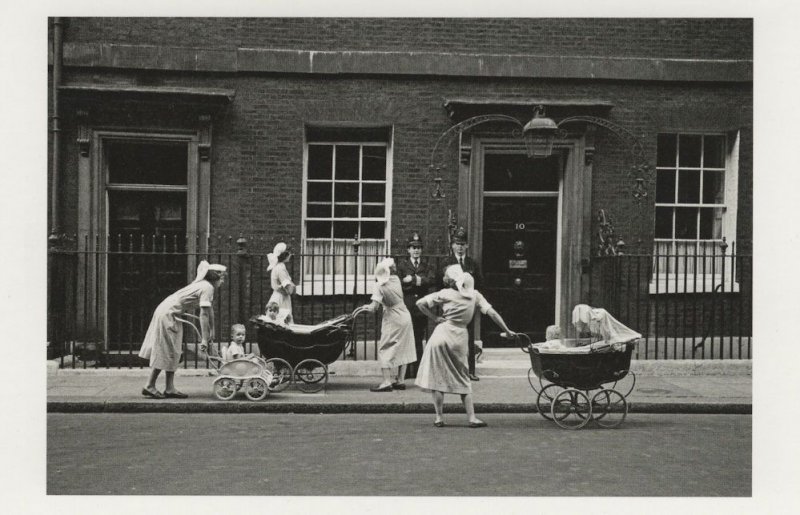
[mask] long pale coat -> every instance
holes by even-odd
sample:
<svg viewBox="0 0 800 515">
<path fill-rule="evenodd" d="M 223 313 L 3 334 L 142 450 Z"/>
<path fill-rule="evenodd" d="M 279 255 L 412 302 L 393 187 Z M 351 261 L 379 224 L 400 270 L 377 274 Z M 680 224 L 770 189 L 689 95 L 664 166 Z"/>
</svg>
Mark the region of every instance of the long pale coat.
<svg viewBox="0 0 800 515">
<path fill-rule="evenodd" d="M 381 330 L 381 338 L 378 351 L 378 357 L 382 368 L 392 368 L 415 362 L 417 358 L 416 354 L 412 321 L 410 314 L 404 303 L 400 280 L 397 276 L 391 275 L 388 281 L 382 285 L 377 284 L 371 300 L 379 302 L 383 307 L 383 314 Z"/>
<path fill-rule="evenodd" d="M 174 317 L 198 307 L 212 307 L 214 295 L 214 286 L 204 279 L 191 284 L 172 294 L 162 301 L 155 310 L 139 353 L 140 358 L 149 359 L 150 367 L 168 371 L 174 371 L 178 368 L 180 356 L 182 351 L 183 331 L 183 324 Z"/>
<path fill-rule="evenodd" d="M 291 296 L 286 293 L 283 289 L 287 286 L 293 284 L 290 276 L 286 268 L 285 263 L 282 262 L 275 265 L 271 272 L 271 285 L 273 292 L 268 302 L 276 302 L 281 310 L 284 310 L 291 314 L 292 308 Z"/>
<path fill-rule="evenodd" d="M 431 335 L 423 352 L 415 384 L 425 389 L 448 393 L 465 394 L 472 393 L 468 367 L 468 333 L 467 326 L 472 320 L 476 307 L 485 315 L 492 307 L 478 291 L 474 291 L 474 297 L 470 298 L 464 296 L 456 290 L 447 288 L 423 297 L 420 301 L 430 308 L 441 304 L 443 312 L 442 316 L 446 321 L 437 325 Z"/>
</svg>

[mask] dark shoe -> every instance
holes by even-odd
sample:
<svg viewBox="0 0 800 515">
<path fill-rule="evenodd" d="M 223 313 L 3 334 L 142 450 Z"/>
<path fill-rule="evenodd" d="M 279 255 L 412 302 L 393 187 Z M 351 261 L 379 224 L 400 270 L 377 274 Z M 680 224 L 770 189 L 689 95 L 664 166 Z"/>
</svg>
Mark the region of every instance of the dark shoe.
<svg viewBox="0 0 800 515">
<path fill-rule="evenodd" d="M 404 390 L 406 389 L 406 385 L 403 383 L 394 383 L 390 386 L 395 390 Z"/>
<path fill-rule="evenodd" d="M 471 381 L 475 382 L 480 380 L 478 376 L 475 374 L 469 374 L 469 377 Z"/>
<path fill-rule="evenodd" d="M 481 421 L 477 422 L 470 422 L 469 425 L 470 428 L 478 428 L 487 427 L 487 425 L 485 422 Z"/>
<path fill-rule="evenodd" d="M 142 389 L 142 394 L 143 396 L 152 398 L 157 399 L 164 399 L 165 397 L 162 393 L 156 390 L 155 392 L 149 390 L 145 388 Z"/>
<path fill-rule="evenodd" d="M 382 386 L 372 387 L 370 389 L 371 392 L 391 392 L 392 390 L 392 386 L 390 385 L 389 385 L 381 387 Z"/>
<path fill-rule="evenodd" d="M 177 391 L 175 392 L 164 392 L 164 397 L 167 398 L 172 398 L 183 399 L 188 398 L 188 395 L 184 393 Z"/>
<path fill-rule="evenodd" d="M 440 428 L 445 426 L 446 425 L 444 421 L 435 421 L 434 424 L 435 427 Z"/>
</svg>

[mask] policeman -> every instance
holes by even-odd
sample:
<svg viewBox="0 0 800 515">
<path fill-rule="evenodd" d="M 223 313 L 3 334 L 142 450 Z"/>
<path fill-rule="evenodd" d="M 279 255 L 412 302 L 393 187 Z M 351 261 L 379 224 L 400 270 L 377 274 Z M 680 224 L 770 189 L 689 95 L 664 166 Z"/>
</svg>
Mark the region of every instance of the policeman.
<svg viewBox="0 0 800 515">
<path fill-rule="evenodd" d="M 409 240 L 407 246 L 408 258 L 399 259 L 396 264 L 397 273 L 400 278 L 404 296 L 404 302 L 410 313 L 411 313 L 417 358 L 416 362 L 408 365 L 406 378 L 414 378 L 423 352 L 422 342 L 427 329 L 427 318 L 416 306 L 416 301 L 428 294 L 435 280 L 434 269 L 425 258 L 421 257 L 423 245 L 419 235 L 415 231 Z"/>
<path fill-rule="evenodd" d="M 445 269 L 452 264 L 459 264 L 464 271 L 469 273 L 473 276 L 475 283 L 475 289 L 481 290 L 482 284 L 482 277 L 478 263 L 473 259 L 466 255 L 468 247 L 467 236 L 467 232 L 463 227 L 459 227 L 454 234 L 452 238 L 451 245 L 452 254 L 444 259 L 442 268 L 439 273 L 438 277 L 443 277 Z M 468 327 L 469 339 L 468 354 L 469 376 L 472 381 L 478 381 L 479 379 L 475 373 L 475 342 L 474 333 L 475 317 L 480 315 L 475 315 L 470 323 Z"/>
</svg>

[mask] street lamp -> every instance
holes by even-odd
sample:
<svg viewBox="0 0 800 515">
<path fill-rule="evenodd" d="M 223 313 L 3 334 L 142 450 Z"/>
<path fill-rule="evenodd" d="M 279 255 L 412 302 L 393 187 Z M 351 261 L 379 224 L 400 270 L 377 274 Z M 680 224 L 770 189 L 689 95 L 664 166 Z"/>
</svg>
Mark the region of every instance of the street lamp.
<svg viewBox="0 0 800 515">
<path fill-rule="evenodd" d="M 540 105 L 534 108 L 534 116 L 523 128 L 522 133 L 526 148 L 527 154 L 529 158 L 544 158 L 549 157 L 552 153 L 553 143 L 558 130 L 558 125 L 551 119 L 545 116 L 544 111 L 544 107 Z"/>
<path fill-rule="evenodd" d="M 431 197 L 439 202 L 448 197 L 443 186 L 443 173 L 448 167 L 448 152 L 459 139 L 463 133 L 479 125 L 490 123 L 506 123 L 516 126 L 511 132 L 513 136 L 524 141 L 527 157 L 535 159 L 546 158 L 552 155 L 555 140 L 568 138 L 569 132 L 563 127 L 573 123 L 593 125 L 609 131 L 622 141 L 627 143 L 633 162 L 626 175 L 631 181 L 630 194 L 633 198 L 638 212 L 634 217 L 643 223 L 642 211 L 649 195 L 648 191 L 653 181 L 653 170 L 647 161 L 642 145 L 638 138 L 627 129 L 608 119 L 594 116 L 579 115 L 563 118 L 557 122 L 546 116 L 544 105 L 539 104 L 533 107 L 533 118 L 524 124 L 519 119 L 505 114 L 485 114 L 468 118 L 450 127 L 439 136 L 431 154 L 429 168 L 434 185 Z M 621 248 L 624 244 L 620 240 L 614 242 L 615 248 Z M 432 219 L 428 212 L 427 223 Z M 426 224 L 426 235 L 429 230 Z"/>
</svg>

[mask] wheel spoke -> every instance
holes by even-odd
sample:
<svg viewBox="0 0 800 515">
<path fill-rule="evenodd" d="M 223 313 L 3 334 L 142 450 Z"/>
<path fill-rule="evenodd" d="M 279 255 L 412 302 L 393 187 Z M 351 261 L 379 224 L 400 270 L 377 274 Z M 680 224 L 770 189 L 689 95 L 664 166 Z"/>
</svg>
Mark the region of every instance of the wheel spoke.
<svg viewBox="0 0 800 515">
<path fill-rule="evenodd" d="M 570 429 L 578 429 L 584 426 L 588 422 L 591 417 L 591 404 L 588 397 L 584 392 L 570 388 L 559 393 L 553 400 L 551 406 L 551 414 L 556 424 L 563 428 Z"/>
<path fill-rule="evenodd" d="M 592 398 L 592 416 L 599 426 L 606 428 L 611 428 L 618 427 L 626 418 L 628 406 L 624 396 L 616 390 L 612 389 L 607 389 L 596 393 Z"/>
</svg>

